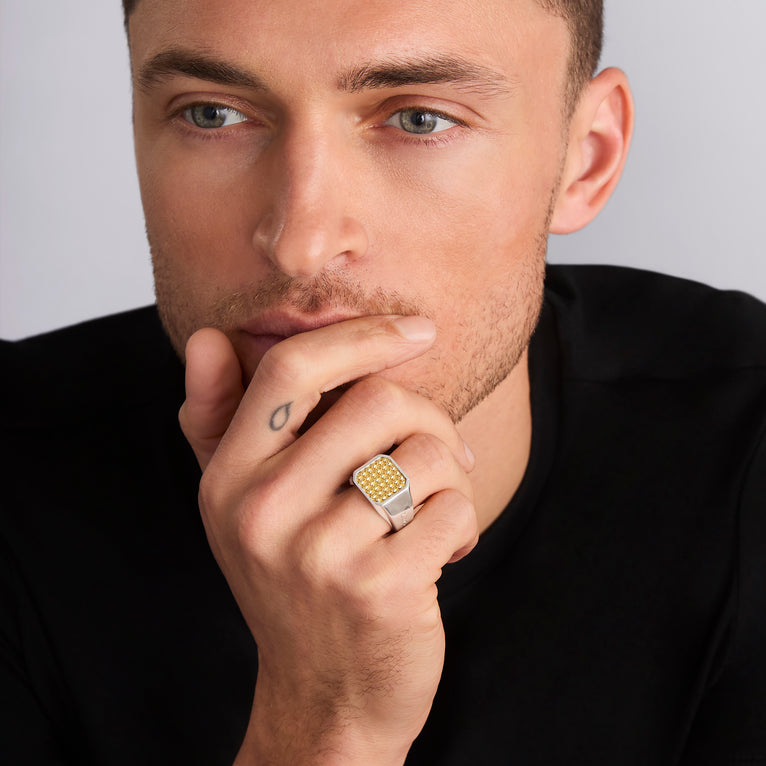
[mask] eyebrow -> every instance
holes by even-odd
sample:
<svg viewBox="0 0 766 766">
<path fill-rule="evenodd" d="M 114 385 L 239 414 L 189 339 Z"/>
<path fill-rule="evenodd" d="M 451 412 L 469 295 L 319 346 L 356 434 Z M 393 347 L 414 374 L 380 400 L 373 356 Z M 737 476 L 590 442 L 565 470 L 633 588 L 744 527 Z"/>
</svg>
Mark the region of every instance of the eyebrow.
<svg viewBox="0 0 766 766">
<path fill-rule="evenodd" d="M 338 88 L 342 91 L 353 93 L 368 89 L 396 88 L 416 84 L 446 84 L 484 96 L 500 96 L 509 95 L 513 90 L 513 84 L 502 74 L 490 68 L 457 57 L 447 56 L 429 56 L 424 58 L 402 59 L 396 58 L 357 67 L 342 75 L 337 82 Z"/>
<path fill-rule="evenodd" d="M 446 84 L 486 97 L 509 95 L 513 90 L 513 83 L 501 73 L 490 68 L 457 57 L 445 56 L 428 56 L 409 59 L 395 58 L 362 64 L 342 73 L 335 82 L 340 92 L 357 93 L 365 90 L 404 87 L 415 84 Z M 146 92 L 170 78 L 180 75 L 224 85 L 263 91 L 268 89 L 263 80 L 255 74 L 230 63 L 213 58 L 205 52 L 173 48 L 157 54 L 142 66 L 136 77 L 137 87 Z"/>
<path fill-rule="evenodd" d="M 180 75 L 224 85 L 259 90 L 266 90 L 265 84 L 257 76 L 229 63 L 215 59 L 202 52 L 190 51 L 177 48 L 173 48 L 157 54 L 142 66 L 136 77 L 137 86 L 144 91 L 148 91 L 157 85 L 173 77 Z"/>
</svg>

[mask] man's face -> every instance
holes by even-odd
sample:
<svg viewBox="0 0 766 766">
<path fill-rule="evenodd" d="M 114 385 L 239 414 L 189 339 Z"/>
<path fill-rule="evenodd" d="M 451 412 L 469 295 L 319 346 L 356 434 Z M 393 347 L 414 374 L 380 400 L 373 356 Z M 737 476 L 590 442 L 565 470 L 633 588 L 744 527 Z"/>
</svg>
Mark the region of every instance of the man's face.
<svg viewBox="0 0 766 766">
<path fill-rule="evenodd" d="M 416 313 L 433 318 L 439 334 L 429 354 L 384 374 L 445 404 L 457 421 L 507 375 L 525 348 L 539 309 L 548 221 L 563 157 L 562 105 L 569 36 L 564 22 L 542 10 L 531 0 L 141 0 L 130 24 L 137 161 L 162 318 L 179 353 L 195 329 L 213 325 L 228 333 L 248 379 L 268 347 L 286 335 L 361 314 Z"/>
</svg>

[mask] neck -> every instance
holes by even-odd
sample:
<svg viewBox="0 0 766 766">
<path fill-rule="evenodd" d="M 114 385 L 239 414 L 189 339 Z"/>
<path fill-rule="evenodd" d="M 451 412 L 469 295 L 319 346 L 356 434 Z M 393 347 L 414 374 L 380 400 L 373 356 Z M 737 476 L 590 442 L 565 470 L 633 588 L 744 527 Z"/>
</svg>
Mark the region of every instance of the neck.
<svg viewBox="0 0 766 766">
<path fill-rule="evenodd" d="M 528 364 L 528 356 L 526 351 L 510 375 L 496 388 L 494 392 L 469 413 L 458 426 L 461 435 L 475 454 L 476 466 L 471 475 L 474 492 L 474 499 L 480 532 L 485 531 L 500 514 L 516 492 L 523 478 L 529 460 L 532 429 Z"/>
</svg>

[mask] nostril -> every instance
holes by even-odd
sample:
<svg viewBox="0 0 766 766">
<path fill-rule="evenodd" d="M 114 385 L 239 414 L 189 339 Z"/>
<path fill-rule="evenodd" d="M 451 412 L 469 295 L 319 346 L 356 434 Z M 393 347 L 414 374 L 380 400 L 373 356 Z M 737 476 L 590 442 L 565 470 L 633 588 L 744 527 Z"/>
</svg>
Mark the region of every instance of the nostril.
<svg viewBox="0 0 766 766">
<path fill-rule="evenodd" d="M 348 261 L 364 255 L 367 251 L 368 241 L 364 228 L 359 221 L 349 217 L 335 214 L 330 210 L 304 210 L 282 217 L 270 214 L 262 218 L 253 236 L 253 245 L 261 256 L 267 258 L 279 271 L 294 278 L 315 276 L 338 259 Z"/>
</svg>

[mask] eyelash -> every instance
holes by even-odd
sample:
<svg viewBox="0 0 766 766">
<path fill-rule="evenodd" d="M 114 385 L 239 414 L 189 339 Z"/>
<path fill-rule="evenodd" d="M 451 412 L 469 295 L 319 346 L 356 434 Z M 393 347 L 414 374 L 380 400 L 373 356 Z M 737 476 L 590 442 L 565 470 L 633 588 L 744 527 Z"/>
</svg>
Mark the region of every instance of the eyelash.
<svg viewBox="0 0 766 766">
<path fill-rule="evenodd" d="M 444 146 L 456 138 L 454 128 L 468 128 L 467 123 L 450 114 L 423 106 L 414 105 L 400 107 L 391 111 L 385 120 L 376 124 L 376 128 L 393 128 L 398 135 L 396 141 L 406 145 L 427 148 L 434 148 Z M 200 128 L 186 118 L 185 114 L 192 109 L 203 106 L 210 106 L 221 109 L 229 109 L 247 116 L 244 110 L 233 105 L 212 101 L 199 101 L 187 103 L 176 109 L 169 115 L 169 119 L 179 124 L 198 140 L 213 141 L 226 139 L 230 129 L 240 126 L 259 125 L 258 121 L 248 118 L 244 121 L 231 126 L 224 126 L 220 128 Z M 453 123 L 453 128 L 441 130 L 434 133 L 414 134 L 386 124 L 396 114 L 407 112 L 422 112 Z"/>
<path fill-rule="evenodd" d="M 257 121 L 249 117 L 243 109 L 234 105 L 213 101 L 194 101 L 196 102 L 185 103 L 168 114 L 168 120 L 175 124 L 198 140 L 209 141 L 222 140 L 226 139 L 230 129 L 238 126 L 257 125 Z M 220 109 L 225 109 L 242 114 L 246 117 L 244 121 L 220 128 L 200 128 L 185 117 L 186 113 L 195 108 L 208 106 Z"/>
<path fill-rule="evenodd" d="M 454 116 L 441 111 L 418 105 L 400 107 L 392 111 L 383 122 L 381 127 L 394 127 L 386 124 L 392 117 L 403 112 L 422 112 L 454 123 L 454 127 L 432 133 L 419 134 L 409 133 L 401 129 L 393 128 L 399 135 L 397 140 L 404 144 L 421 147 L 432 148 L 443 146 L 456 138 L 454 128 L 467 128 L 468 126 L 465 122 Z"/>
</svg>

